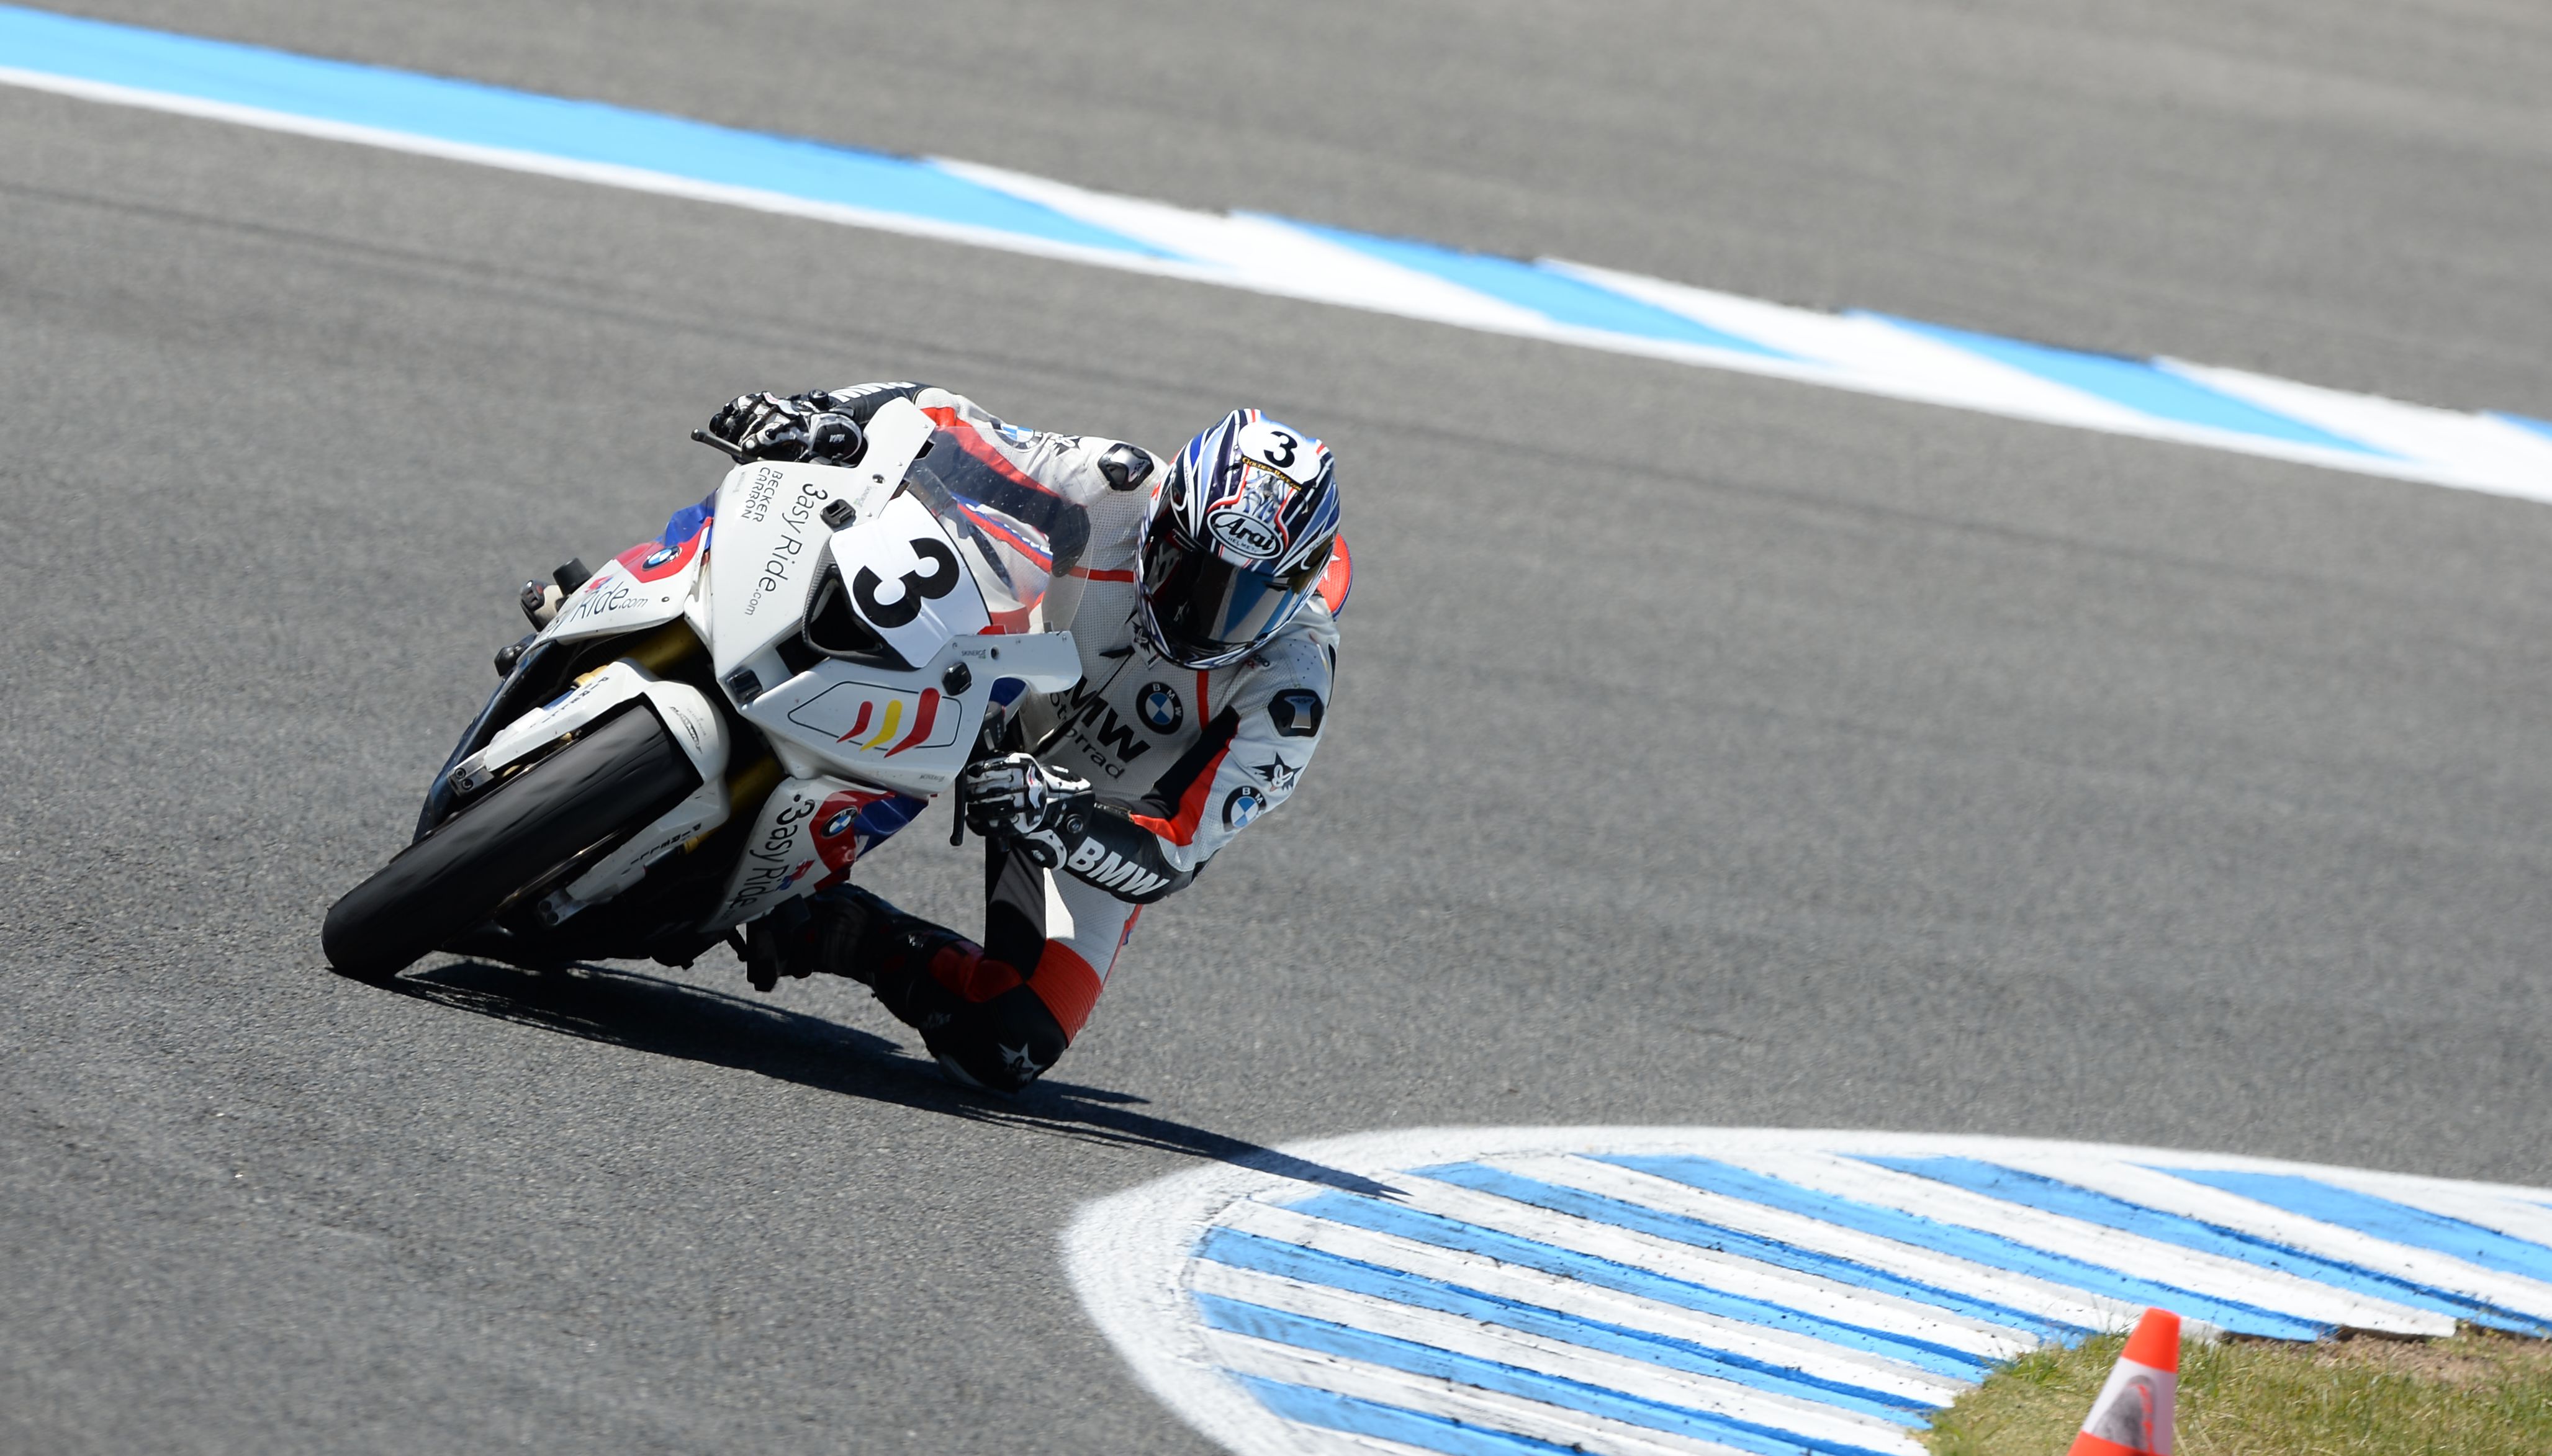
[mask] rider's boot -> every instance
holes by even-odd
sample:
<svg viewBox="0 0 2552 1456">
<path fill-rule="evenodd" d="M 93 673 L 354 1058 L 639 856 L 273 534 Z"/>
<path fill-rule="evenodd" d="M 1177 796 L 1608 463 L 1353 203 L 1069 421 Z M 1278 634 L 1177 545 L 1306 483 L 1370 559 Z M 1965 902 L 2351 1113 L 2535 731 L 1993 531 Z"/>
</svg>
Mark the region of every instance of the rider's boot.
<svg viewBox="0 0 2552 1456">
<path fill-rule="evenodd" d="M 874 984 L 861 943 L 880 913 L 900 915 L 891 904 L 861 888 L 843 886 L 806 898 L 790 900 L 746 926 L 744 962 L 748 980 L 760 991 L 771 992 L 780 978 L 803 979 L 815 973 L 842 975 L 865 984 Z"/>
<path fill-rule="evenodd" d="M 755 987 L 768 990 L 781 976 L 802 977 L 815 972 L 842 975 L 869 985 L 886 1010 L 917 1030 L 947 1076 L 964 1086 L 1002 1092 L 1021 1091 L 1061 1055 L 1070 1040 L 1016 968 L 961 935 L 905 912 L 864 888 L 845 885 L 781 907 L 747 927 L 747 972 Z"/>
</svg>

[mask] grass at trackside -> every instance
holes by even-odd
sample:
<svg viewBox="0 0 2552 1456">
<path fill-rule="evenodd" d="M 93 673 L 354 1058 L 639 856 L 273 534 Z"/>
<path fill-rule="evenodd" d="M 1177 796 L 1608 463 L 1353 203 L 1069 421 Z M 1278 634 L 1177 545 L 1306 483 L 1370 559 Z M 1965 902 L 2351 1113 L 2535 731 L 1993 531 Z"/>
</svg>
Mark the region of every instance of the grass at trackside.
<svg viewBox="0 0 2552 1456">
<path fill-rule="evenodd" d="M 2182 1346 L 2178 1428 L 2179 1456 L 2543 1456 L 2552 1450 L 2552 1342 L 2466 1333 L 2444 1341 L 2410 1342 L 2366 1338 L 2308 1344 L 2244 1340 Z M 1927 1440 L 1935 1456 L 2063 1456 L 2125 1342 L 2121 1335 L 2093 1339 L 2075 1350 L 2033 1353 L 1996 1374 L 1936 1418 Z"/>
</svg>

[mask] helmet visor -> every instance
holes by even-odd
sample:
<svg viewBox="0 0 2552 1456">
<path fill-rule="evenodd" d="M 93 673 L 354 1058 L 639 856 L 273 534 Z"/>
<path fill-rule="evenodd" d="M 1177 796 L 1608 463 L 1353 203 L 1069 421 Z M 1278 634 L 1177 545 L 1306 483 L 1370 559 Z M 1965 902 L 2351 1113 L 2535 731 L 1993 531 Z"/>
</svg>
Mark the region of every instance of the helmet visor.
<svg viewBox="0 0 2552 1456">
<path fill-rule="evenodd" d="M 1311 561 L 1284 573 L 1232 565 L 1215 553 L 1179 542 L 1175 528 L 1157 529 L 1144 544 L 1141 578 L 1142 596 L 1166 645 L 1188 666 L 1206 666 L 1204 659 L 1233 657 L 1256 646 L 1285 625 L 1317 586 L 1329 554 L 1325 549 Z"/>
</svg>

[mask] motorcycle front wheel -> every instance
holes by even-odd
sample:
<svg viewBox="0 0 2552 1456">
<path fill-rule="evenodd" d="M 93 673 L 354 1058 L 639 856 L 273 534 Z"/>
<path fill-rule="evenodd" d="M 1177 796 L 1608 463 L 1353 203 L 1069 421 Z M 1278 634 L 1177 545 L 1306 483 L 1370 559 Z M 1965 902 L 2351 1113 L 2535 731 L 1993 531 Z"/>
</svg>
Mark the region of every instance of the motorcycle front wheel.
<svg viewBox="0 0 2552 1456">
<path fill-rule="evenodd" d="M 323 928 L 323 948 L 331 967 L 358 980 L 384 980 L 490 917 L 594 850 L 608 850 L 667 812 L 700 785 L 697 773 L 647 706 L 637 703 L 501 784 L 415 842 L 331 907 Z"/>
</svg>

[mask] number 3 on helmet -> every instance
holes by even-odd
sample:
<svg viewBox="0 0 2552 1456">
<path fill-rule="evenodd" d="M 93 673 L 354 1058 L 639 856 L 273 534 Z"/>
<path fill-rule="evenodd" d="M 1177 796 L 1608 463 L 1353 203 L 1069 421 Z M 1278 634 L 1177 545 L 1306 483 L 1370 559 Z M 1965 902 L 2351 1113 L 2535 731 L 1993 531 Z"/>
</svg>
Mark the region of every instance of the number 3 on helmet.
<svg viewBox="0 0 2552 1456">
<path fill-rule="evenodd" d="M 1281 632 L 1314 594 L 1328 566 L 1337 533 L 1339 508 L 1329 452 L 1321 441 L 1243 408 L 1192 440 L 1174 461 L 1152 499 L 1141 537 L 1138 622 L 1151 648 L 1171 661 L 1196 670 L 1236 662 Z"/>
</svg>

